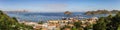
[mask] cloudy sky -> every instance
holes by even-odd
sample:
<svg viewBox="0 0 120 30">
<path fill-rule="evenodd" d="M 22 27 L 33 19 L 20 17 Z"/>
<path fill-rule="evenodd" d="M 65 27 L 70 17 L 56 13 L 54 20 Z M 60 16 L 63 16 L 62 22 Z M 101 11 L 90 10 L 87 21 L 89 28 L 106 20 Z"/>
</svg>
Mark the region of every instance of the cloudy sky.
<svg viewBox="0 0 120 30">
<path fill-rule="evenodd" d="M 14 11 L 19 10 L 26 10 L 36 12 L 59 12 L 70 11 L 77 12 L 90 11 L 101 9 L 113 10 L 114 9 L 120 10 L 120 0 L 0 0 L 0 10 L 7 11 L 12 11 L 16 10 Z"/>
</svg>

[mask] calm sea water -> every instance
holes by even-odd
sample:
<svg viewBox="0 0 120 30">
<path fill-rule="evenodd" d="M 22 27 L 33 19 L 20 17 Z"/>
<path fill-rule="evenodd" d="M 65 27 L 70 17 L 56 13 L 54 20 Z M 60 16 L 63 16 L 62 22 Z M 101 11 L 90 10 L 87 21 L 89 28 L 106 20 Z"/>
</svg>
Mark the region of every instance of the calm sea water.
<svg viewBox="0 0 120 30">
<path fill-rule="evenodd" d="M 46 13 L 34 12 L 25 12 L 23 13 L 7 13 L 7 15 L 9 15 L 11 17 L 16 17 L 16 18 L 20 20 L 18 21 L 31 21 L 36 22 L 49 20 L 60 20 L 64 17 L 65 17 L 67 16 L 63 13 L 62 12 L 58 13 Z M 80 16 L 79 17 L 79 19 L 85 18 L 89 18 L 95 16 L 95 17 L 108 16 L 104 14 L 98 15 L 85 15 L 84 12 L 73 12 L 71 16 L 72 17 Z"/>
</svg>

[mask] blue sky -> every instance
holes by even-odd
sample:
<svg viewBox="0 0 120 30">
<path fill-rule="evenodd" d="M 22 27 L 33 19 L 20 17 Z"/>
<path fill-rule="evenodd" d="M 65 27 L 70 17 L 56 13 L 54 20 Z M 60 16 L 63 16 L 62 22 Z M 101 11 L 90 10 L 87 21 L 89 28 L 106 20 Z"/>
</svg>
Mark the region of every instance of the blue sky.
<svg viewBox="0 0 120 30">
<path fill-rule="evenodd" d="M 12 11 L 16 10 L 14 11 L 19 10 L 26 10 L 36 12 L 61 12 L 68 11 L 77 12 L 90 11 L 101 9 L 113 10 L 114 9 L 120 10 L 120 6 L 118 5 L 120 5 L 120 1 L 118 0 L 0 0 L 0 9 L 4 11 Z"/>
</svg>

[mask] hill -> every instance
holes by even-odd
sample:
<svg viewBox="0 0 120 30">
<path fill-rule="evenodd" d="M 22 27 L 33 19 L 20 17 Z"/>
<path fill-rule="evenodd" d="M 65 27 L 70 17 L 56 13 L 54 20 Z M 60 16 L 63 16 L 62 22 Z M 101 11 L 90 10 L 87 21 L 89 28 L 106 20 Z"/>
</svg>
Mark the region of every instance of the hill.
<svg viewBox="0 0 120 30">
<path fill-rule="evenodd" d="M 115 14 L 120 11 L 116 10 L 111 10 L 113 11 L 104 10 L 98 10 L 96 11 L 88 11 L 84 13 L 87 15 L 91 15 L 102 14 Z"/>
<path fill-rule="evenodd" d="M 33 28 L 31 26 L 27 26 L 23 24 L 19 24 L 17 20 L 15 18 L 11 18 L 1 11 L 0 12 L 0 30 L 18 30 L 22 29 L 23 30 L 29 30 Z"/>
</svg>

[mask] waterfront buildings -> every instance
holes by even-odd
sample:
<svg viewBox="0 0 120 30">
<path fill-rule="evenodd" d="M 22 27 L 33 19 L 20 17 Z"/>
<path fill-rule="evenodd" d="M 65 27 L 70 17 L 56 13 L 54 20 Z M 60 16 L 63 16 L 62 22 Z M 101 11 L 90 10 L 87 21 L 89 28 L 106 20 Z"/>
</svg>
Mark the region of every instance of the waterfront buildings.
<svg viewBox="0 0 120 30">
<path fill-rule="evenodd" d="M 49 20 L 45 23 L 41 24 L 39 24 L 35 22 L 26 22 L 24 21 L 19 23 L 22 23 L 26 25 L 33 26 L 34 29 L 37 30 L 39 29 L 44 30 L 60 30 L 60 28 L 65 26 L 66 25 L 71 26 L 69 27 L 74 27 L 74 24 L 72 23 L 76 22 L 80 22 L 83 23 L 79 26 L 85 27 L 92 24 L 95 24 L 98 19 L 97 17 L 93 17 L 88 19 L 82 20 L 78 20 L 74 18 L 70 18 L 69 20 Z M 69 28 L 65 28 L 65 30 L 71 30 Z"/>
</svg>

